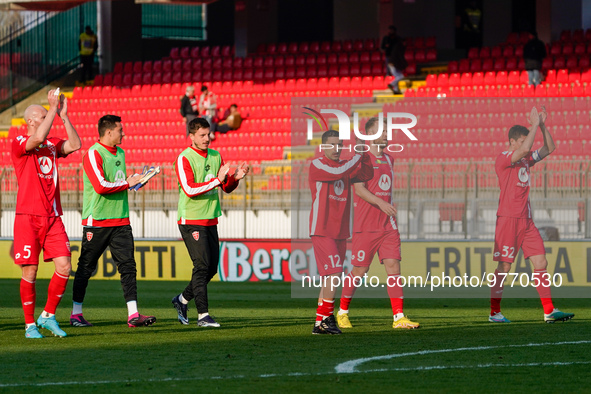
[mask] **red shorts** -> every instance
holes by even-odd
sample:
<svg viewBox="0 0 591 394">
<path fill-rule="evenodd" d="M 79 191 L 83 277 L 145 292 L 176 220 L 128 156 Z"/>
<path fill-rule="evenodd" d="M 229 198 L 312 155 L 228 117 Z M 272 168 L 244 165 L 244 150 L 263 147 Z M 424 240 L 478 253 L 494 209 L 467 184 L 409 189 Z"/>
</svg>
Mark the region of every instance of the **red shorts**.
<svg viewBox="0 0 591 394">
<path fill-rule="evenodd" d="M 398 229 L 384 232 L 368 232 L 354 233 L 352 245 L 353 252 L 352 257 L 352 265 L 360 267 L 369 267 L 377 251 L 381 264 L 386 259 L 390 259 L 401 260 L 401 243 Z"/>
<path fill-rule="evenodd" d="M 50 261 L 57 257 L 71 257 L 69 241 L 61 217 L 48 217 L 24 214 L 17 214 L 15 218 L 14 237 L 14 247 L 15 263 L 20 265 L 29 264 L 39 264 L 39 255 L 42 249 L 44 252 L 44 261 Z"/>
<path fill-rule="evenodd" d="M 497 217 L 495 233 L 495 241 L 493 259 L 495 261 L 513 263 L 517 255 L 520 248 L 521 248 L 526 259 L 531 256 L 542 255 L 546 255 L 544 244 L 539 232 L 532 219 L 523 218 Z"/>
<path fill-rule="evenodd" d="M 311 236 L 312 244 L 314 249 L 314 253 L 319 275 L 324 276 L 341 273 L 343 272 L 343 266 L 346 256 L 347 239 L 340 239 L 336 240 L 331 238 L 320 236 Z"/>
</svg>

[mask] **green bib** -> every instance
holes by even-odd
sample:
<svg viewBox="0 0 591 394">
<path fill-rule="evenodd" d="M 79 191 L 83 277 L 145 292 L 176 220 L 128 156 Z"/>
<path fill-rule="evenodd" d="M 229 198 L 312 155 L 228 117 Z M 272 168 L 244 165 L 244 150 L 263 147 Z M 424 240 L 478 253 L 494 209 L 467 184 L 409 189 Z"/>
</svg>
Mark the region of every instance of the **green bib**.
<svg viewBox="0 0 591 394">
<path fill-rule="evenodd" d="M 221 209 L 217 187 L 203 194 L 193 197 L 188 197 L 183 190 L 179 179 L 177 179 L 179 186 L 179 195 L 177 219 L 194 220 L 212 219 L 221 216 Z M 208 149 L 207 157 L 203 157 L 192 148 L 190 146 L 180 154 L 176 162 L 177 167 L 184 156 L 189 162 L 193 171 L 194 179 L 194 183 L 201 183 L 206 182 L 216 177 L 221 165 L 221 157 L 218 151 Z M 176 168 L 180 174 L 184 168 Z"/>
<path fill-rule="evenodd" d="M 88 219 L 91 215 L 93 220 L 118 219 L 129 218 L 128 195 L 127 190 L 115 193 L 102 195 L 97 193 L 91 183 L 85 171 L 83 178 L 84 183 L 82 219 Z M 102 168 L 106 182 L 114 183 L 119 181 L 126 180 L 125 152 L 119 147 L 117 147 L 117 153 L 115 156 L 99 143 L 96 143 L 88 150 L 87 155 L 96 150 L 102 158 L 103 162 Z"/>
</svg>

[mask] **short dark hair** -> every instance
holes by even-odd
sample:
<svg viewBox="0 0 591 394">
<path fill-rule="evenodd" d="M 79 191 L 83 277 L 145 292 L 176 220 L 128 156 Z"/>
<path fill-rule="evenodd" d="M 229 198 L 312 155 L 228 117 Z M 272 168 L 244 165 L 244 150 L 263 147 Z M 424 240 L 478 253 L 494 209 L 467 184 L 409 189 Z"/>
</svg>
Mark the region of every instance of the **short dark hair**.
<svg viewBox="0 0 591 394">
<path fill-rule="evenodd" d="M 205 85 L 204 84 L 201 88 L 201 92 L 207 91 L 208 89 L 209 88 Z"/>
<path fill-rule="evenodd" d="M 339 132 L 336 130 L 332 130 L 332 129 L 323 133 L 322 138 L 322 143 L 325 144 L 330 137 L 339 137 Z"/>
<path fill-rule="evenodd" d="M 106 131 L 109 130 L 115 129 L 117 127 L 116 123 L 121 121 L 121 117 L 114 115 L 105 115 L 99 119 L 98 126 L 99 137 L 103 137 L 104 136 Z"/>
<path fill-rule="evenodd" d="M 197 130 L 204 128 L 210 128 L 210 124 L 209 123 L 206 119 L 198 117 L 194 119 L 189 122 L 189 133 L 191 134 L 195 134 Z"/>
<path fill-rule="evenodd" d="M 368 131 L 368 130 L 372 129 L 379 121 L 380 120 L 379 117 L 372 117 L 366 122 L 365 127 L 365 131 L 367 135 Z"/>
<path fill-rule="evenodd" d="M 529 134 L 529 130 L 525 127 L 520 125 L 513 125 L 509 130 L 508 136 L 509 140 L 513 139 L 516 140 L 520 138 L 522 136 L 526 136 Z"/>
<path fill-rule="evenodd" d="M 237 104 L 231 104 L 230 107 L 233 107 L 238 108 Z"/>
</svg>

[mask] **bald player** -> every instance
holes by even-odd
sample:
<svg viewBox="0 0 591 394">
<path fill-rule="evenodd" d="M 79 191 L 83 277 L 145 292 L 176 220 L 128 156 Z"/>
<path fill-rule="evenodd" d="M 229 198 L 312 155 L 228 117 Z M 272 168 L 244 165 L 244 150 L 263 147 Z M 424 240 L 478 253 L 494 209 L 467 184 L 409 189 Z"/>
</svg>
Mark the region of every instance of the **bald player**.
<svg viewBox="0 0 591 394">
<path fill-rule="evenodd" d="M 15 263 L 22 268 L 22 276 L 20 287 L 20 295 L 25 318 L 26 330 L 25 336 L 30 339 L 43 338 L 37 326 L 38 325 L 50 331 L 57 336 L 63 337 L 67 335 L 59 326 L 55 317 L 56 309 L 65 291 L 71 268 L 69 240 L 61 219 L 60 189 L 56 161 L 81 148 L 81 141 L 67 114 L 67 99 L 56 90 L 51 90 L 48 94 L 49 111 L 39 105 L 31 105 L 23 112 L 27 127 L 27 134 L 17 136 L 12 143 L 12 158 L 18 182 L 18 189 L 14 230 L 14 241 Z M 35 285 L 41 249 L 44 251 L 44 262 L 54 261 L 55 270 L 48 287 L 47 303 L 36 324 L 34 319 L 36 292 Z M 67 140 L 48 136 L 56 114 L 61 118 L 68 136 Z"/>
</svg>

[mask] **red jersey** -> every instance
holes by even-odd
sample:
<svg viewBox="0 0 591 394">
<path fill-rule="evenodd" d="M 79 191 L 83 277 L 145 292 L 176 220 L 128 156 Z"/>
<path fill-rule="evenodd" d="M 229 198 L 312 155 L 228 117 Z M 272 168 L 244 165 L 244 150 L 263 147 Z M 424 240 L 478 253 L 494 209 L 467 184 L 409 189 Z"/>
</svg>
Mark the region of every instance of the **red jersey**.
<svg viewBox="0 0 591 394">
<path fill-rule="evenodd" d="M 12 158 L 19 187 L 17 195 L 16 214 L 25 214 L 43 216 L 62 216 L 60 197 L 60 191 L 57 167 L 57 158 L 66 156 L 61 154 L 64 140 L 53 137 L 48 138 L 36 148 L 28 152 L 26 150 L 26 144 L 30 136 L 17 136 L 12 143 Z"/>
<path fill-rule="evenodd" d="M 497 216 L 502 217 L 525 218 L 532 218 L 531 207 L 529 199 L 530 181 L 530 167 L 541 160 L 537 151 L 531 152 L 519 161 L 512 164 L 511 159 L 514 151 L 505 151 L 498 156 L 495 163 L 495 169 L 498 177 L 500 190 L 501 189 Z"/>
<path fill-rule="evenodd" d="M 349 160 L 342 160 L 336 162 L 323 156 L 313 160 L 310 166 L 309 175 L 309 183 L 312 195 L 312 209 L 310 215 L 310 236 L 320 235 L 334 239 L 348 239 L 351 235 L 351 184 L 355 182 L 363 182 L 373 177 L 373 170 L 369 156 L 356 154 Z"/>
<path fill-rule="evenodd" d="M 378 208 L 372 205 L 355 194 L 354 197 L 354 232 L 380 232 L 397 230 L 397 226 L 394 218 L 387 215 Z M 379 157 L 374 156 L 371 152 L 366 153 L 370 158 L 374 173 L 373 177 L 364 183 L 368 191 L 388 203 L 392 205 L 393 164 L 393 160 L 389 155 L 385 154 Z"/>
</svg>

